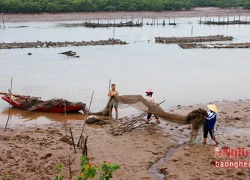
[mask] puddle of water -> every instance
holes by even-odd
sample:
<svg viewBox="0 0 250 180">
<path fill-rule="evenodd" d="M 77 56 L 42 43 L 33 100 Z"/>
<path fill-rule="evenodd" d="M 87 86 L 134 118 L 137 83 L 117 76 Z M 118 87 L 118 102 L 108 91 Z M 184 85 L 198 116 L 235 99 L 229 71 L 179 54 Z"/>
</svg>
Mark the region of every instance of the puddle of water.
<svg viewBox="0 0 250 180">
<path fill-rule="evenodd" d="M 186 144 L 181 144 L 179 145 L 174 147 L 170 147 L 167 152 L 165 156 L 162 158 L 161 158 L 155 163 L 149 167 L 148 171 L 158 180 L 164 180 L 164 174 L 161 174 L 161 173 L 157 171 L 157 167 L 164 163 L 166 163 L 177 150 L 185 145 Z"/>
<path fill-rule="evenodd" d="M 14 108 L 10 108 L 10 117 L 8 125 L 8 127 L 11 127 L 23 125 L 29 126 L 38 125 L 49 124 L 56 121 L 62 122 L 67 121 L 74 120 L 78 120 L 82 121 L 85 117 L 82 113 L 68 113 L 67 112 L 66 117 L 64 113 L 53 113 L 26 111 L 20 109 Z M 9 108 L 4 108 L 1 113 L 0 111 L 1 116 L 0 121 L 0 126 L 4 127 L 6 123 L 7 119 L 3 118 L 4 117 L 8 117 L 9 112 Z"/>
</svg>

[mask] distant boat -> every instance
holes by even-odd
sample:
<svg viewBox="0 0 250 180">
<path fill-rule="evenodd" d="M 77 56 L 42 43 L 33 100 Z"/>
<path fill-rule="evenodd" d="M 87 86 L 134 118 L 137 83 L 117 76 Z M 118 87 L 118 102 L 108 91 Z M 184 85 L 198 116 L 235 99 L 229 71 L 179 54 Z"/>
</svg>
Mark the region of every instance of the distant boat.
<svg viewBox="0 0 250 180">
<path fill-rule="evenodd" d="M 6 94 L 8 95 L 2 96 L 2 99 L 10 104 L 14 107 L 19 108 L 24 110 L 33 111 L 47 112 L 56 113 L 75 112 L 77 112 L 84 109 L 86 105 L 86 104 L 80 102 L 76 103 L 70 102 L 66 100 L 60 99 L 52 99 L 47 101 L 41 100 L 41 99 L 37 97 L 25 96 L 20 96 L 10 95 Z"/>
</svg>

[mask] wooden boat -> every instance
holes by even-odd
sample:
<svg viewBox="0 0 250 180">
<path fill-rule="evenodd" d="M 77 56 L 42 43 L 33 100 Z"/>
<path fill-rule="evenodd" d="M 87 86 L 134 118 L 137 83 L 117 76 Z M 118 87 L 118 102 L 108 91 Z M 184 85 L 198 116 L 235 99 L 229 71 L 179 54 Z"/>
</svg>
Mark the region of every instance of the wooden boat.
<svg viewBox="0 0 250 180">
<path fill-rule="evenodd" d="M 84 104 L 82 103 L 75 103 L 69 102 L 65 100 L 59 99 L 54 99 L 47 101 L 40 100 L 39 98 L 35 97 L 26 96 L 22 96 L 4 95 L 6 96 L 2 96 L 2 99 L 10 104 L 14 107 L 30 111 L 50 112 L 55 113 L 76 112 L 77 112 L 83 109 Z M 31 99 L 31 101 L 33 97 L 33 100 L 36 100 L 36 105 L 35 103 L 31 106 L 25 107 L 24 103 L 22 103 Z M 57 103 L 57 105 L 53 106 L 49 106 L 47 105 L 51 102 L 54 102 L 59 100 L 63 103 Z"/>
</svg>

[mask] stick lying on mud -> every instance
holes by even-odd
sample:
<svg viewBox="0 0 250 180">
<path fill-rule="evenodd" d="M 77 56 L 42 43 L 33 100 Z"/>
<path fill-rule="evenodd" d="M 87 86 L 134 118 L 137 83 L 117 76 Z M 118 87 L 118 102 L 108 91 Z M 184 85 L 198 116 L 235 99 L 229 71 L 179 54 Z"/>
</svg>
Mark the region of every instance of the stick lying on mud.
<svg viewBox="0 0 250 180">
<path fill-rule="evenodd" d="M 166 101 L 164 100 L 161 102 L 156 104 L 151 108 L 147 111 L 142 114 L 138 119 L 134 120 L 130 123 L 124 128 L 123 128 L 122 132 L 121 132 L 117 135 L 120 135 L 124 133 L 125 132 L 137 122 L 140 120 L 149 112 L 164 102 Z"/>
</svg>

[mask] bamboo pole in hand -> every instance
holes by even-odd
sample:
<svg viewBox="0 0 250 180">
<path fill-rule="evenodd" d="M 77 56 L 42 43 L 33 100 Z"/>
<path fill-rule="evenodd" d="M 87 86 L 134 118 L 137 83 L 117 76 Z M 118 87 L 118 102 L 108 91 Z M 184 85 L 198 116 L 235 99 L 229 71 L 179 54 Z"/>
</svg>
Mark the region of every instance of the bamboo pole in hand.
<svg viewBox="0 0 250 180">
<path fill-rule="evenodd" d="M 8 116 L 5 127 L 4 131 L 6 131 L 10 117 L 10 104 L 9 102 L 9 107 Z M 13 85 L 12 81 L 12 77 L 11 79 L 11 84 L 10 95 L 10 99 L 12 95 L 12 83 Z"/>
<path fill-rule="evenodd" d="M 108 105 L 109 111 L 109 118 L 110 126 L 112 130 L 113 136 L 115 133 L 114 132 L 114 128 L 112 118 L 112 107 L 109 107 Z M 110 92 L 111 80 L 112 79 L 109 79 L 109 83 L 108 94 Z M 110 104 L 111 98 L 110 96 L 109 102 Z"/>
</svg>

